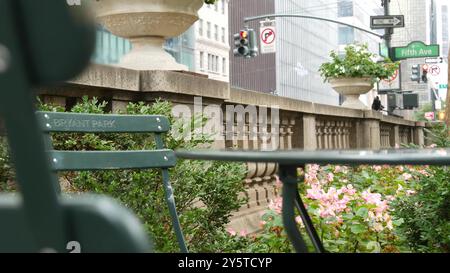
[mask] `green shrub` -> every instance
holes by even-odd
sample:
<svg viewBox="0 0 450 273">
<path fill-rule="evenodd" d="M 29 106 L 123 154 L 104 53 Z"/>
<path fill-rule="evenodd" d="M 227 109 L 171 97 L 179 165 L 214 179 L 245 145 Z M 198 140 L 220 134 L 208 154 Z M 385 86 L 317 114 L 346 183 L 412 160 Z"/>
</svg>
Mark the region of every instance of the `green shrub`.
<svg viewBox="0 0 450 273">
<path fill-rule="evenodd" d="M 421 252 L 450 252 L 450 169 L 447 167 L 430 167 L 429 171 L 431 175 L 421 177 L 420 182 L 416 183 L 415 188 L 417 194 L 410 196 L 406 196 L 398 200 L 394 204 L 394 209 L 395 215 L 404 220 L 403 224 L 399 227 L 399 231 L 404 239 L 410 246 L 413 250 Z M 450 147 L 449 129 L 443 124 L 437 124 L 430 130 L 426 131 L 430 134 L 429 138 L 438 148 L 446 148 Z"/>
<path fill-rule="evenodd" d="M 170 170 L 170 176 L 174 191 L 181 223 L 190 251 L 199 252 L 232 252 L 233 240 L 225 231 L 225 226 L 229 221 L 231 214 L 245 204 L 246 199 L 240 197 L 245 190 L 243 180 L 246 171 L 243 164 L 178 160 L 176 167 Z M 75 192 L 92 192 L 109 195 L 117 199 L 133 211 L 140 218 L 149 234 L 154 240 L 158 252 L 178 252 L 179 250 L 172 227 L 167 205 L 165 201 L 161 175 L 159 170 L 131 171 L 107 171 L 64 173 L 59 174 L 71 185 L 66 191 Z M 59 133 L 52 135 L 54 147 L 59 150 L 138 150 L 154 148 L 153 134 L 91 134 Z M 172 125 L 182 131 L 186 129 L 182 120 L 175 120 L 171 114 L 172 105 L 168 102 L 158 101 L 149 105 L 142 103 L 130 103 L 122 114 L 141 115 L 163 115 L 169 117 Z M 201 134 L 193 135 L 192 139 L 175 138 L 173 134 L 167 134 L 164 141 L 169 149 L 204 147 L 212 142 L 208 136 Z M 82 101 L 73 107 L 72 112 L 101 114 L 105 113 L 106 102 L 100 102 L 95 98 L 90 100 L 85 96 Z M 2 148 L 1 152 L 0 179 L 11 176 L 8 160 Z M 62 108 L 39 103 L 39 110 L 63 112 Z M 200 115 L 192 119 L 191 123 L 202 124 L 206 122 Z"/>
<path fill-rule="evenodd" d="M 12 182 L 14 177 L 14 173 L 12 169 L 10 164 L 10 160 L 6 138 L 2 137 L 0 137 L 0 192 L 3 191 L 10 191 L 14 190 L 14 183 Z"/>
<path fill-rule="evenodd" d="M 414 251 L 423 252 L 450 252 L 450 170 L 446 167 L 430 167 L 432 175 L 422 177 L 417 185 L 417 194 L 410 196 L 406 196 L 396 201 L 393 206 L 396 217 L 403 219 L 403 223 L 399 228 L 399 232 Z"/>
<path fill-rule="evenodd" d="M 330 52 L 331 61 L 322 64 L 319 71 L 326 82 L 330 79 L 344 77 L 366 77 L 371 78 L 374 83 L 382 79 L 390 78 L 398 68 L 399 64 L 387 59 L 382 63 L 375 62 L 376 55 L 369 52 L 367 43 L 366 45 L 348 45 L 345 49 L 345 56 L 341 57 L 337 52 L 333 51 Z"/>
</svg>

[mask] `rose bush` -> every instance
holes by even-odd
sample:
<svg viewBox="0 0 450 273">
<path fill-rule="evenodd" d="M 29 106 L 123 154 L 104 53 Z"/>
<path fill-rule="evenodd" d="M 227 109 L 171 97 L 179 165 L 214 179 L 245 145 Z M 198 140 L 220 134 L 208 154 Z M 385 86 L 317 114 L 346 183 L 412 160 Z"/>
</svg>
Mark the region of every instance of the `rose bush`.
<svg viewBox="0 0 450 273">
<path fill-rule="evenodd" d="M 309 165 L 305 171 L 300 169 L 298 174 L 305 177 L 305 182 L 301 184 L 300 190 L 307 209 L 322 241 L 327 251 L 348 253 L 363 252 L 411 252 L 410 244 L 402 233 L 400 228 L 404 223 L 404 219 L 399 216 L 393 205 L 398 200 L 402 200 L 416 196 L 420 181 L 434 176 L 434 170 L 428 167 L 400 166 L 396 167 L 388 166 L 362 166 L 355 168 L 344 166 L 327 166 Z M 261 225 L 264 231 L 260 234 L 246 238 L 249 244 L 248 251 L 257 252 L 292 252 L 293 250 L 284 230 L 281 216 L 282 198 L 280 197 L 270 203 L 267 211 L 262 217 Z M 301 218 L 296 218 L 299 228 L 306 234 Z M 241 235 L 236 234 L 242 240 L 246 239 Z M 311 242 L 308 241 L 309 247 L 313 250 Z M 280 189 L 281 182 L 276 183 Z"/>
</svg>

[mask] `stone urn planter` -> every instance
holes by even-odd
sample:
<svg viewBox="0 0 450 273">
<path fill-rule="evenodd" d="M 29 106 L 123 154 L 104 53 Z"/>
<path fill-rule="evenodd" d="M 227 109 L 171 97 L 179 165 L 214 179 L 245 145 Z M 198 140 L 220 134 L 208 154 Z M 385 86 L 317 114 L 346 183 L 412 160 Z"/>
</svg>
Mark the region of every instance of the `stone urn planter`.
<svg viewBox="0 0 450 273">
<path fill-rule="evenodd" d="M 345 100 L 342 106 L 348 108 L 364 110 L 370 109 L 359 100 L 359 96 L 367 93 L 374 88 L 374 84 L 371 78 L 347 78 L 343 77 L 341 78 L 333 78 L 328 80 L 334 90 L 345 97 Z"/>
<path fill-rule="evenodd" d="M 188 70 L 186 66 L 177 63 L 173 57 L 162 48 L 167 38 L 179 36 L 198 20 L 198 11 L 202 6 L 205 0 L 90 0 L 91 7 L 99 23 L 101 24 L 112 33 L 117 36 L 129 39 L 132 44 L 132 51 L 123 57 L 118 66 L 136 70 Z"/>
</svg>

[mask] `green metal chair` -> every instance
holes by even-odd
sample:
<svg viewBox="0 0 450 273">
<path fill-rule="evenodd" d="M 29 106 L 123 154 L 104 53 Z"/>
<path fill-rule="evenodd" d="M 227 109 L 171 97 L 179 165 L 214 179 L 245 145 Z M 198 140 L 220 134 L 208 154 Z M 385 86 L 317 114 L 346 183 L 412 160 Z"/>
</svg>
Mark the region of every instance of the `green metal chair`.
<svg viewBox="0 0 450 273">
<path fill-rule="evenodd" d="M 98 115 L 93 114 L 60 113 L 50 112 L 38 112 L 37 115 L 41 129 L 45 134 L 44 140 L 52 162 L 52 168 L 55 172 L 62 171 L 83 171 L 106 170 L 135 169 L 148 169 L 157 168 L 162 170 L 162 178 L 167 202 L 172 220 L 173 227 L 181 250 L 183 252 L 188 252 L 177 213 L 173 191 L 169 178 L 169 168 L 174 167 L 176 163 L 176 159 L 173 151 L 165 149 L 162 134 L 167 133 L 170 129 L 170 124 L 168 119 L 163 116 Z M 50 133 L 65 133 L 153 133 L 157 150 L 143 151 L 57 151 L 53 150 Z"/>
<path fill-rule="evenodd" d="M 32 86 L 53 83 L 70 79 L 84 68 L 88 62 L 95 43 L 95 31 L 94 26 L 79 18 L 83 15 L 80 7 L 75 7 L 70 11 L 65 1 L 31 0 L 0 0 L 0 115 L 4 120 L 20 194 L 0 194 L 0 252 L 65 252 L 74 245 L 81 247 L 80 252 L 148 252 L 152 250 L 152 246 L 140 223 L 132 213 L 109 198 L 96 195 L 62 196 L 56 187 L 58 179 L 51 167 L 50 157 L 46 151 L 41 129 L 35 114 Z"/>
</svg>

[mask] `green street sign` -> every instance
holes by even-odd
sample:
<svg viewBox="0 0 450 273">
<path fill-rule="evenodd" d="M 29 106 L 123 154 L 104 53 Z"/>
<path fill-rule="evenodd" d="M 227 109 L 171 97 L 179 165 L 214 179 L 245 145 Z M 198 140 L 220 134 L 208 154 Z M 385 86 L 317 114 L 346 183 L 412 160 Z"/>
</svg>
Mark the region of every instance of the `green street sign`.
<svg viewBox="0 0 450 273">
<path fill-rule="evenodd" d="M 439 89 L 443 89 L 448 88 L 448 85 L 446 84 L 440 84 L 439 87 Z"/>
<path fill-rule="evenodd" d="M 404 47 L 396 47 L 392 50 L 394 50 L 394 56 L 395 60 L 400 60 L 412 58 L 420 58 L 435 57 L 439 57 L 440 55 L 440 47 L 438 44 L 428 45 L 420 41 L 413 41 L 415 42 L 411 42 L 408 46 Z"/>
<path fill-rule="evenodd" d="M 385 42 L 379 44 L 379 55 L 382 57 L 387 58 L 391 57 L 389 55 L 389 50 Z"/>
</svg>

